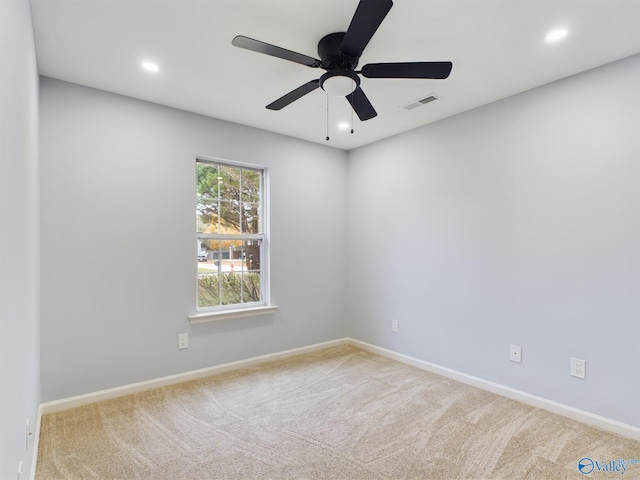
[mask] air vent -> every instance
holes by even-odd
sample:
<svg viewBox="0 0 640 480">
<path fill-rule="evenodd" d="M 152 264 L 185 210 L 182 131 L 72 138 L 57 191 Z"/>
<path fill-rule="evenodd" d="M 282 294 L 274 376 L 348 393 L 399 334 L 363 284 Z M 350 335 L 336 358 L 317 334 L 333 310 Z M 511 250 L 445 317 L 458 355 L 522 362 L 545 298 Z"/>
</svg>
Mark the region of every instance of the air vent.
<svg viewBox="0 0 640 480">
<path fill-rule="evenodd" d="M 429 95 L 429 96 L 422 99 L 418 100 L 419 103 L 424 104 L 429 103 L 433 101 L 437 100 L 437 97 L 433 95 Z"/>
<path fill-rule="evenodd" d="M 439 99 L 440 97 L 433 93 L 426 96 L 411 102 L 401 107 L 407 110 L 411 110 L 421 106 Z"/>
</svg>

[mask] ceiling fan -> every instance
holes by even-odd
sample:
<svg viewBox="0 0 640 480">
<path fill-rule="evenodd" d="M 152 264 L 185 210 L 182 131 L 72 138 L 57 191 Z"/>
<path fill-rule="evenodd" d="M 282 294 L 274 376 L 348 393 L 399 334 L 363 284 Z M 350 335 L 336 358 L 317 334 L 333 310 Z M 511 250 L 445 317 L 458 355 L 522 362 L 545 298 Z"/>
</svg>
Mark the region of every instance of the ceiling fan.
<svg viewBox="0 0 640 480">
<path fill-rule="evenodd" d="M 346 32 L 331 33 L 322 38 L 318 44 L 318 59 L 244 36 L 236 36 L 231 43 L 235 46 L 287 60 L 314 68 L 321 68 L 327 71 L 320 78 L 312 80 L 288 93 L 265 107 L 271 110 L 279 110 L 318 88 L 322 89 L 335 96 L 345 96 L 362 122 L 375 117 L 377 113 L 360 86 L 359 75 L 368 78 L 446 79 L 454 66 L 451 62 L 372 63 L 364 65 L 361 70 L 355 70 L 363 51 L 393 5 L 392 0 L 361 0 Z"/>
</svg>

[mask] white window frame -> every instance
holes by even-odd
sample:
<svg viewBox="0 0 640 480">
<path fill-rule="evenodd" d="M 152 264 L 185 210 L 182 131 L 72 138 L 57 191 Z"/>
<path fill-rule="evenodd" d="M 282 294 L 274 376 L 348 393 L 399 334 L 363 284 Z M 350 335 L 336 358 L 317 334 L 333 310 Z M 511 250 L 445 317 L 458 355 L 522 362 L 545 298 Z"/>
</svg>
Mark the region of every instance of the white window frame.
<svg viewBox="0 0 640 480">
<path fill-rule="evenodd" d="M 270 253 L 269 230 L 270 221 L 269 210 L 269 172 L 267 167 L 260 165 L 204 156 L 196 156 L 196 163 L 206 163 L 214 165 L 222 165 L 235 168 L 255 170 L 261 172 L 262 183 L 261 188 L 261 205 L 260 222 L 262 226 L 262 233 L 256 234 L 223 234 L 199 233 L 196 227 L 196 240 L 204 239 L 235 240 L 261 240 L 260 277 L 261 300 L 256 302 L 228 305 L 221 305 L 209 307 L 198 307 L 197 253 L 192 257 L 196 263 L 195 284 L 195 313 L 188 316 L 190 323 L 199 323 L 273 313 L 278 307 L 270 304 Z"/>
</svg>

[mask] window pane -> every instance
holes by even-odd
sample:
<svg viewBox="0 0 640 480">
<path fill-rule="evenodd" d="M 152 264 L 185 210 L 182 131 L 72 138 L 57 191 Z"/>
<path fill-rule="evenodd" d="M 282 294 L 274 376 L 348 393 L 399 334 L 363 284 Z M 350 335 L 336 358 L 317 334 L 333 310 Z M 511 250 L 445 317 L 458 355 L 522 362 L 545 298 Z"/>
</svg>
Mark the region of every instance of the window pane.
<svg viewBox="0 0 640 480">
<path fill-rule="evenodd" d="M 240 185 L 241 169 L 223 165 L 219 167 L 220 192 L 220 196 L 223 200 L 239 202 L 240 200 Z"/>
<path fill-rule="evenodd" d="M 238 304 L 242 303 L 242 279 L 240 273 L 226 273 L 221 276 L 222 284 L 222 304 L 225 305 Z"/>
<path fill-rule="evenodd" d="M 243 288 L 243 296 L 244 302 L 257 302 L 261 301 L 261 286 L 260 282 L 261 272 L 261 242 L 256 240 L 246 240 L 243 245 L 244 251 Z"/>
<path fill-rule="evenodd" d="M 242 201 L 250 203 L 260 203 L 261 189 L 261 173 L 256 171 L 248 170 L 242 170 Z"/>
<path fill-rule="evenodd" d="M 217 306 L 220 304 L 220 297 L 219 274 L 215 273 L 198 273 L 198 307 L 203 308 Z"/>
<path fill-rule="evenodd" d="M 243 233 L 255 234 L 260 233 L 259 205 L 257 204 L 243 203 L 242 208 L 242 219 L 242 225 L 241 225 Z"/>
<path fill-rule="evenodd" d="M 220 202 L 220 230 L 216 233 L 227 234 L 236 234 L 240 233 L 240 221 L 241 215 L 239 202 L 233 202 L 222 200 Z"/>
<path fill-rule="evenodd" d="M 243 244 L 241 240 L 234 240 L 223 243 L 228 244 L 228 258 L 223 262 L 222 291 L 221 304 L 226 305 L 239 304 L 244 303 L 243 298 L 243 288 L 242 279 L 244 262 L 243 261 L 244 255 Z"/>
<path fill-rule="evenodd" d="M 210 262 L 216 259 L 217 252 L 220 248 L 220 240 L 204 239 L 200 238 L 198 241 L 198 260 L 201 262 L 209 262 L 207 263 L 200 263 L 198 266 L 199 271 L 202 269 L 206 271 L 212 269 L 214 264 Z"/>
<path fill-rule="evenodd" d="M 218 240 L 202 239 L 198 239 L 198 307 L 207 307 L 216 306 L 220 304 L 219 263 L 220 242 Z"/>
<path fill-rule="evenodd" d="M 197 163 L 197 204 L 196 208 L 197 216 L 197 232 L 218 233 L 219 226 L 219 214 L 218 210 L 219 194 L 219 174 L 218 169 L 214 166 Z"/>
<path fill-rule="evenodd" d="M 261 268 L 261 241 L 257 240 L 248 240 L 244 242 L 244 250 L 245 268 L 248 272 L 259 273 Z"/>
<path fill-rule="evenodd" d="M 260 274 L 253 272 L 249 272 L 244 274 L 243 279 L 243 287 L 244 301 L 245 303 L 252 302 L 258 302 L 261 300 L 260 291 Z"/>
<path fill-rule="evenodd" d="M 218 179 L 219 175 L 217 166 L 203 163 L 196 163 L 197 171 L 197 193 L 203 195 L 208 195 L 214 198 L 218 199 Z"/>
</svg>

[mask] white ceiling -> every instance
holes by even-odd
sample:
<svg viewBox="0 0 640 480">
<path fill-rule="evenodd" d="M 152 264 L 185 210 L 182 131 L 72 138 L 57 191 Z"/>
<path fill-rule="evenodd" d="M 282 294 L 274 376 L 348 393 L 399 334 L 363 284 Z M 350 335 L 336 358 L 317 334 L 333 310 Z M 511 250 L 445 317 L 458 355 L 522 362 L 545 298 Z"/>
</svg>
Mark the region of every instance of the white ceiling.
<svg viewBox="0 0 640 480">
<path fill-rule="evenodd" d="M 355 148 L 609 62 L 640 52 L 640 0 L 397 0 L 360 59 L 359 67 L 367 63 L 451 60 L 455 67 L 447 80 L 362 79 L 362 87 L 378 113 L 378 117 L 361 123 L 354 114 L 354 134 L 336 129 L 340 120 L 351 121 L 351 108 L 345 99 L 332 97 L 329 102 L 330 142 L 325 141 L 327 122 L 327 95 L 319 89 L 279 111 L 268 111 L 264 106 L 297 87 L 320 76 L 324 71 L 231 46 L 233 36 L 244 35 L 317 58 L 317 42 L 326 34 L 347 29 L 359 0 L 32 0 L 37 55 L 40 74 L 55 78 L 344 149 Z M 570 33 L 561 43 L 548 45 L 543 38 L 550 29 L 564 25 Z M 433 92 L 441 99 L 409 111 L 399 107 Z M 159 73 L 151 74 L 140 68 L 141 61 L 149 59 L 159 63 Z"/>
</svg>

